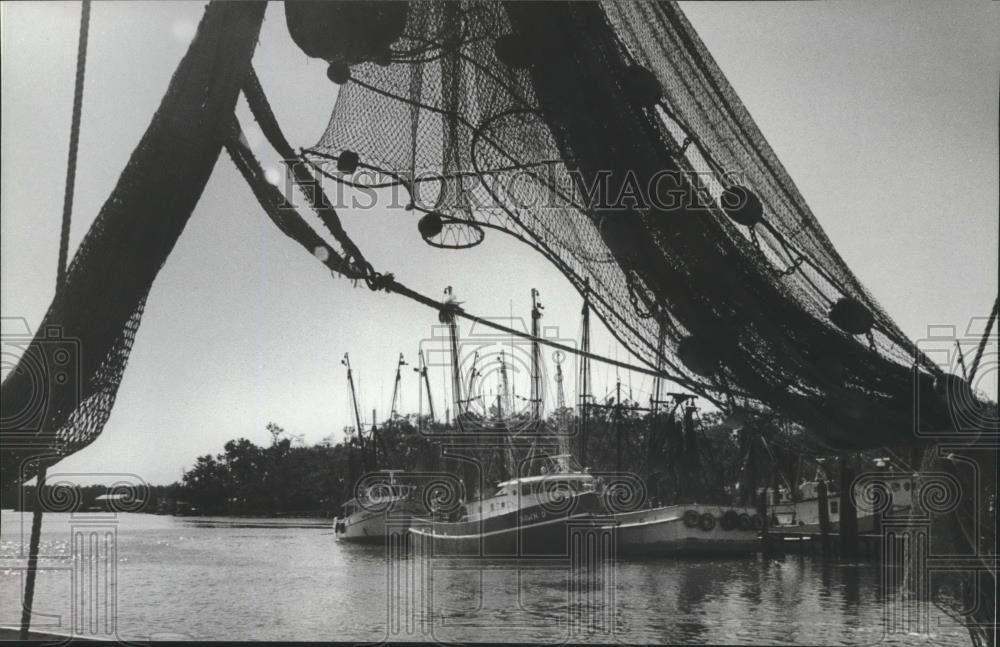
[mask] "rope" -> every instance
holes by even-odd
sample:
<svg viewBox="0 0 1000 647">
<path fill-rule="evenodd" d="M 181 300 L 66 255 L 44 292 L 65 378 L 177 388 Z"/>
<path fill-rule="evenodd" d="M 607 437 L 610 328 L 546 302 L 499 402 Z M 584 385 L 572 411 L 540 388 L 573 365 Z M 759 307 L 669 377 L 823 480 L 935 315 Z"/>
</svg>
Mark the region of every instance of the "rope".
<svg viewBox="0 0 1000 647">
<path fill-rule="evenodd" d="M 82 106 L 89 27 L 90 0 L 84 0 L 82 6 L 75 83 L 74 97 L 68 156 L 67 172 L 64 197 L 63 213 L 57 273 L 57 289 L 64 283 L 68 254 L 68 243 L 75 186 L 75 180 Z"/>
<path fill-rule="evenodd" d="M 282 197 L 279 191 L 265 180 L 260 164 L 241 140 L 241 131 L 234 117 L 233 131 L 226 145 L 227 150 L 253 191 L 260 204 L 282 232 L 297 241 L 315 257 L 316 247 L 321 247 L 328 252 L 327 259 L 318 259 L 331 269 L 352 278 L 358 278 L 355 267 L 344 267 L 346 259 L 342 258 L 319 237 L 297 211 L 285 205 L 278 209 Z M 367 277 L 371 288 L 399 294 L 432 308 L 489 327 L 506 334 L 518 337 L 576 355 L 628 370 L 652 376 L 665 378 L 696 391 L 699 385 L 686 378 L 602 356 L 545 338 L 535 336 L 471 314 L 454 305 L 447 305 L 412 289 L 397 281 L 391 273 L 375 273 L 368 264 L 371 275 Z M 709 400 L 720 407 L 719 402 L 703 394 Z"/>
<path fill-rule="evenodd" d="M 74 96 L 68 156 L 66 180 L 58 259 L 56 291 L 62 288 L 65 278 L 77 162 L 89 26 L 90 0 L 83 0 L 80 21 Z M 23 641 L 28 640 L 32 614 L 43 511 L 41 492 L 45 486 L 48 465 L 43 461 L 37 474 L 31 532 L 19 638 Z"/>
</svg>

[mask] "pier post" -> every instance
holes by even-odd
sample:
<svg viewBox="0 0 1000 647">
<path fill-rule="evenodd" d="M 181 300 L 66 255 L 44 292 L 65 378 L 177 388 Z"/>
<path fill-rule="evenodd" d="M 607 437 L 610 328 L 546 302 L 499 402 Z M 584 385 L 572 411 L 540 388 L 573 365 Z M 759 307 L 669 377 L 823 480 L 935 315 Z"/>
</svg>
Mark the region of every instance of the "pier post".
<svg viewBox="0 0 1000 647">
<path fill-rule="evenodd" d="M 828 488 L 825 478 L 819 481 L 817 489 L 819 520 L 822 550 L 824 557 L 829 554 L 830 544 L 829 538 L 830 526 L 828 495 Z"/>
<path fill-rule="evenodd" d="M 757 511 L 763 520 L 763 524 L 761 532 L 762 551 L 765 556 L 772 554 L 773 550 L 771 538 L 768 529 L 769 524 L 768 509 L 768 492 L 765 488 L 758 497 L 757 504 Z"/>
<path fill-rule="evenodd" d="M 849 465 L 849 455 L 842 455 L 839 461 L 839 510 L 839 546 L 841 557 L 848 559 L 854 559 L 858 554 L 858 530 L 857 513 L 851 491 L 853 479 L 853 471 Z"/>
</svg>

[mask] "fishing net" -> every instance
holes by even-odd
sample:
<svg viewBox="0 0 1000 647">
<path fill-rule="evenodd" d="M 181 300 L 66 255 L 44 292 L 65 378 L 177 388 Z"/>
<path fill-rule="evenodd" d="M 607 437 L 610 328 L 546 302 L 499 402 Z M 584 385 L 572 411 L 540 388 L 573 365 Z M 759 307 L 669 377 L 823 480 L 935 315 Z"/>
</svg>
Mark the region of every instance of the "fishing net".
<svg viewBox="0 0 1000 647">
<path fill-rule="evenodd" d="M 915 426 L 943 431 L 948 423 L 946 403 L 930 389 L 938 370 L 918 352 L 847 267 L 682 12 L 674 4 L 638 2 L 590 3 L 410 2 L 404 32 L 384 59 L 352 64 L 324 134 L 305 154 L 321 174 L 350 185 L 376 187 L 396 184 L 407 188 L 425 241 L 439 247 L 474 247 L 491 229 L 511 234 L 547 256 L 589 301 L 609 330 L 638 358 L 727 409 L 776 410 L 801 421 L 821 439 L 841 447 L 912 442 Z M 730 216 L 724 190 L 744 186 L 760 201 L 761 217 L 749 227 Z M 844 331 L 829 315 L 846 299 L 870 314 L 872 325 L 854 335 Z M 361 162 L 357 171 L 333 163 L 356 153 Z M 662 325 L 667 342 L 661 352 L 657 341 Z M 923 397 L 915 415 L 914 385 Z"/>
<path fill-rule="evenodd" d="M 1 392 L 0 467 L 3 486 L 33 478 L 41 468 L 85 447 L 100 435 L 110 415 L 152 283 L 172 250 L 200 196 L 217 159 L 241 87 L 246 76 L 264 12 L 264 5 L 249 3 L 213 3 L 206 11 L 195 38 L 173 77 L 160 107 L 111 194 L 80 244 L 36 333 L 4 338 L 5 374 Z"/>
<path fill-rule="evenodd" d="M 931 386 L 935 368 L 916 351 L 846 267 L 689 24 L 674 4 L 620 3 L 416 2 L 313 4 L 313 12 L 339 5 L 340 35 L 356 49 L 380 36 L 370 17 L 403 17 L 391 50 L 354 58 L 330 73 L 345 84 L 321 141 L 303 153 L 317 171 L 359 186 L 405 185 L 427 243 L 442 247 L 475 247 L 489 231 L 503 231 L 534 247 L 561 270 L 618 339 L 642 361 L 727 409 L 774 410 L 805 423 L 818 437 L 841 448 L 911 442 L 915 428 L 938 431 L 948 428 L 948 405 Z M 233 136 L 231 110 L 194 96 L 190 115 L 212 112 L 212 120 L 193 122 L 200 134 L 173 142 L 162 119 L 155 119 L 113 195 L 84 241 L 41 327 L 80 344 L 79 370 L 37 388 L 27 367 L 52 365 L 47 334 L 40 332 L 3 386 L 4 477 L 30 476 L 20 462 L 39 446 L 63 456 L 93 441 L 108 417 L 149 289 L 199 195 L 220 140 Z M 331 204 L 313 205 L 338 246 L 332 248 L 263 188 L 255 162 L 232 140 L 229 152 L 282 231 L 299 241 L 332 269 L 417 299 L 388 274 L 377 274 L 343 229 Z M 229 32 L 204 39 L 199 33 L 167 93 L 176 100 L 178 79 L 227 99 L 241 83 L 251 100 L 256 82 L 242 71 L 222 80 L 210 62 L 228 46 Z M 727 210 L 724 191 L 746 186 L 760 204 L 761 217 L 749 227 Z M 862 333 L 848 334 L 829 315 L 847 297 L 872 320 Z M 211 6 L 204 22 L 242 21 L 239 9 Z M 137 219 L 121 210 L 155 203 L 165 214 Z M 278 124 L 260 108 L 254 114 L 274 144 Z M 192 163 L 172 161 L 177 145 L 196 150 Z M 146 170 L 143 158 L 160 160 L 158 175 Z M 282 141 L 281 154 L 291 161 L 292 148 Z M 296 164 L 297 182 L 312 179 Z"/>
</svg>

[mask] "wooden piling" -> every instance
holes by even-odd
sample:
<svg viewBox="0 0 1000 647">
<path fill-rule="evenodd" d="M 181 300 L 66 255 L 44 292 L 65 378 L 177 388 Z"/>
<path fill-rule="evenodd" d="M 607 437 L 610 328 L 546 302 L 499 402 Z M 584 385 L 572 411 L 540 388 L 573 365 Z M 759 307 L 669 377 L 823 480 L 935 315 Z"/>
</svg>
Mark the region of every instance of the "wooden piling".
<svg viewBox="0 0 1000 647">
<path fill-rule="evenodd" d="M 854 559 L 858 554 L 858 530 L 857 513 L 851 491 L 853 479 L 853 471 L 849 463 L 849 457 L 845 455 L 840 457 L 839 464 L 839 483 L 840 487 L 839 512 L 839 547 L 841 556 L 846 559 Z"/>
<path fill-rule="evenodd" d="M 773 554 L 772 538 L 769 532 L 768 499 L 768 492 L 766 488 L 758 495 L 757 506 L 757 512 L 763 520 L 763 524 L 761 532 L 762 548 L 763 554 L 766 556 Z"/>
<path fill-rule="evenodd" d="M 821 479 L 818 484 L 817 490 L 818 500 L 818 507 L 821 542 L 823 555 L 826 556 L 830 553 L 830 525 L 828 495 L 828 487 L 825 479 Z"/>
</svg>

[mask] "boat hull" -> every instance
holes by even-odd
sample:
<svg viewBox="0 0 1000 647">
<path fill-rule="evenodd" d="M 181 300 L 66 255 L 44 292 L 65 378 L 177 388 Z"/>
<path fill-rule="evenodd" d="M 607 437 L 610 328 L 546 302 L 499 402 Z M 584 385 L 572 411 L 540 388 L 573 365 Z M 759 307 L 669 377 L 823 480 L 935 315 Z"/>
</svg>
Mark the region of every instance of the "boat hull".
<svg viewBox="0 0 1000 647">
<path fill-rule="evenodd" d="M 720 519 L 730 510 L 751 516 L 755 513 L 752 509 L 699 505 L 683 505 L 641 510 L 615 515 L 613 528 L 617 553 L 619 557 L 643 556 L 736 556 L 752 554 L 761 550 L 761 541 L 757 529 L 724 529 Z M 690 510 L 696 511 L 699 517 L 710 513 L 716 521 L 711 529 L 706 530 L 699 526 L 689 527 L 684 520 L 684 513 Z"/>
<path fill-rule="evenodd" d="M 602 510 L 598 495 L 591 492 L 573 497 L 573 501 L 563 509 L 552 509 L 541 505 L 529 507 L 506 514 L 473 521 L 439 522 L 414 519 L 410 527 L 411 536 L 433 555 L 502 557 L 568 556 L 575 533 L 598 530 L 602 523 L 607 523 L 607 517 L 600 514 Z"/>
<path fill-rule="evenodd" d="M 360 513 L 344 518 L 336 519 L 334 525 L 335 535 L 339 541 L 362 544 L 384 544 L 388 534 L 396 534 L 406 537 L 408 528 L 415 516 L 411 510 L 401 510 L 389 513 L 383 512 L 374 512 Z"/>
</svg>

